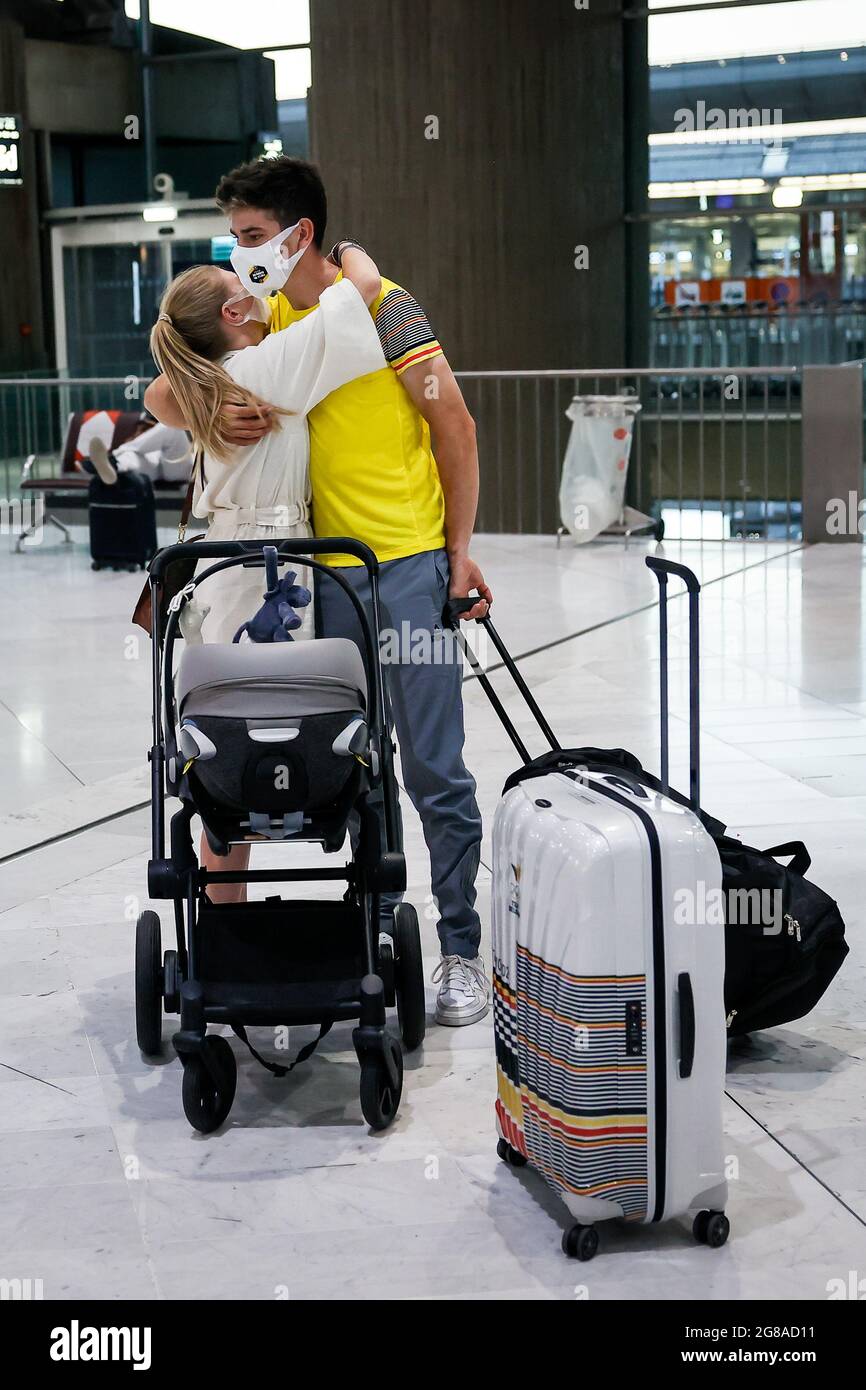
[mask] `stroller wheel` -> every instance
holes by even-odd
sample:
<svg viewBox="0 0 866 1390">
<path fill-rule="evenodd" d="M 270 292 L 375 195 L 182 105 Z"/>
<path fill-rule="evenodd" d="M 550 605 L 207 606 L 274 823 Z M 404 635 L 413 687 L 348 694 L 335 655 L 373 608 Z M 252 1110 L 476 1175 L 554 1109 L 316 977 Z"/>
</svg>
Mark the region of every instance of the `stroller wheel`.
<svg viewBox="0 0 866 1390">
<path fill-rule="evenodd" d="M 384 1057 L 370 1055 L 361 1063 L 360 1096 L 362 1113 L 370 1128 L 377 1131 L 385 1130 L 396 1116 L 402 1094 L 403 1062 L 401 1049 L 393 1038 L 385 1038 L 385 1047 L 391 1047 L 397 1073 L 397 1084 L 392 1084 Z"/>
<path fill-rule="evenodd" d="M 219 1082 L 215 1081 L 204 1055 L 195 1053 L 186 1057 L 183 1068 L 182 1099 L 184 1112 L 189 1123 L 201 1133 L 210 1133 L 220 1127 L 228 1115 L 235 1095 L 237 1079 L 237 1064 L 232 1048 L 226 1039 L 219 1035 L 205 1038 L 204 1046 L 209 1054 L 208 1059 L 219 1075 Z"/>
<path fill-rule="evenodd" d="M 409 1052 L 418 1047 L 424 1039 L 426 1028 L 426 1004 L 420 931 L 416 909 L 409 904 L 403 903 L 395 908 L 395 986 L 399 1024 L 404 1045 Z"/>
<path fill-rule="evenodd" d="M 160 920 L 154 911 L 145 911 L 139 916 L 136 926 L 135 975 L 135 995 L 136 1035 L 139 1048 L 145 1056 L 154 1056 L 160 1052 L 162 1039 L 162 991 L 163 987 Z"/>
</svg>

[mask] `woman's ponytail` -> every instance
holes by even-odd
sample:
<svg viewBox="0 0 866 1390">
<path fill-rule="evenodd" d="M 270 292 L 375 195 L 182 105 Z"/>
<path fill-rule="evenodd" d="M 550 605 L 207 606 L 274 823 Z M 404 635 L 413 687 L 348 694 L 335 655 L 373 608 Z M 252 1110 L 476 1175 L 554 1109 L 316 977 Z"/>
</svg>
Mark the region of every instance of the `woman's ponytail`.
<svg viewBox="0 0 866 1390">
<path fill-rule="evenodd" d="M 195 449 L 205 451 L 217 460 L 225 461 L 234 450 L 227 437 L 226 405 L 241 404 L 260 409 L 265 403 L 253 393 L 235 383 L 217 361 L 227 350 L 221 311 L 226 295 L 218 267 L 198 266 L 183 272 L 167 288 L 160 305 L 160 312 L 150 334 L 150 348 L 156 364 L 165 377 L 192 435 Z"/>
</svg>

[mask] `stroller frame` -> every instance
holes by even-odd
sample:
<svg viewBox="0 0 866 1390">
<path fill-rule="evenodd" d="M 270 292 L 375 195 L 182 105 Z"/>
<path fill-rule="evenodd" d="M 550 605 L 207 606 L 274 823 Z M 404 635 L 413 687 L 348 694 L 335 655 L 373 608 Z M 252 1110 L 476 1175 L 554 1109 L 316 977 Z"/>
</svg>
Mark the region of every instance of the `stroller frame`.
<svg viewBox="0 0 866 1390">
<path fill-rule="evenodd" d="M 379 930 L 380 894 L 406 890 L 406 869 L 400 839 L 396 784 L 380 654 L 381 613 L 376 555 L 365 545 L 349 538 L 262 541 L 183 542 L 159 551 L 148 568 L 154 627 L 152 646 L 153 733 L 149 758 L 151 765 L 152 854 L 148 866 L 148 897 L 173 902 L 177 948 L 162 953 L 160 920 L 154 911 L 142 912 L 136 927 L 136 1033 L 141 1052 L 148 1057 L 161 1051 L 163 1011 L 181 1015 L 172 1043 L 183 1065 L 183 1106 L 190 1124 L 207 1134 L 226 1119 L 236 1091 L 237 1065 L 227 1038 L 207 1032 L 209 1023 L 228 1024 L 275 1076 L 293 1069 L 265 1062 L 248 1043 L 244 1025 L 320 1025 L 319 1039 L 303 1048 L 296 1061 L 304 1060 L 335 1021 L 358 1019 L 352 1038 L 361 1068 L 361 1110 L 372 1129 L 384 1129 L 395 1117 L 402 1092 L 403 1062 L 400 1044 L 386 1029 L 386 1006 L 397 1003 L 402 1039 L 408 1050 L 419 1046 L 425 1031 L 424 980 L 417 913 L 408 903 L 397 905 L 393 938 Z M 200 585 L 220 570 L 236 566 L 265 568 L 265 547 L 276 549 L 278 565 L 306 566 L 327 575 L 345 591 L 360 624 L 367 681 L 368 767 L 361 770 L 349 806 L 284 841 L 321 843 L 326 853 L 337 851 L 345 841 L 349 810 L 358 813 L 360 829 L 353 855 L 345 866 L 216 871 L 200 867 L 190 825 L 200 810 L 179 767 L 184 762 L 177 748 L 173 656 L 181 609 Z M 297 883 L 338 880 L 347 886 L 342 902 L 291 899 L 239 904 L 212 904 L 205 889 L 213 883 Z M 224 959 L 240 960 L 249 942 L 252 959 L 264 968 L 264 978 L 214 981 L 201 976 L 201 959 L 222 938 Z M 173 597 L 162 642 L 158 631 L 159 593 L 171 564 L 193 560 L 215 561 Z M 372 624 L 356 590 L 337 571 L 314 557 L 324 553 L 351 554 L 365 566 L 370 582 Z M 182 803 L 172 818 L 167 853 L 165 815 L 166 786 Z M 335 944 L 333 972 L 326 971 L 328 938 Z M 373 790 L 381 790 L 383 815 L 370 803 Z M 226 846 L 248 837 L 232 835 Z"/>
</svg>

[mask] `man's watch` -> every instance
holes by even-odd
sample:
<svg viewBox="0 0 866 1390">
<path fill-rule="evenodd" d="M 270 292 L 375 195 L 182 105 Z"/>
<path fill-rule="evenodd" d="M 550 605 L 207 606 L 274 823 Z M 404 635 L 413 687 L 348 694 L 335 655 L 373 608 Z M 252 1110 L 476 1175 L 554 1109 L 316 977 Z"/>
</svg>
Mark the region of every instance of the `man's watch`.
<svg viewBox="0 0 866 1390">
<path fill-rule="evenodd" d="M 349 239 L 344 239 L 336 242 L 328 257 L 340 268 L 342 267 L 342 257 L 345 251 L 350 248 L 354 248 L 358 249 L 366 254 L 365 248 L 356 241 Z"/>
</svg>

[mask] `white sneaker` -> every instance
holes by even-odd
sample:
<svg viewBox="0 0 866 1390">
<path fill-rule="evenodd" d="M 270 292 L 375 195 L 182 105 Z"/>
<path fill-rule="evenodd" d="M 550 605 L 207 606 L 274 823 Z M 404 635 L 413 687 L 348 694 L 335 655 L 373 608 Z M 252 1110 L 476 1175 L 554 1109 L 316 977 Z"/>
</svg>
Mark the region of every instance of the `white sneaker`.
<svg viewBox="0 0 866 1390">
<path fill-rule="evenodd" d="M 89 457 L 97 475 L 104 484 L 109 485 L 115 484 L 117 480 L 117 471 L 110 456 L 109 451 L 103 441 L 96 436 L 90 442 Z"/>
<path fill-rule="evenodd" d="M 479 1020 L 487 1013 L 490 1005 L 490 986 L 485 972 L 483 960 L 480 955 L 471 960 L 457 955 L 443 955 L 431 978 L 433 983 L 441 982 L 437 996 L 435 1014 L 436 1022 L 448 1026 L 466 1026 Z"/>
</svg>

